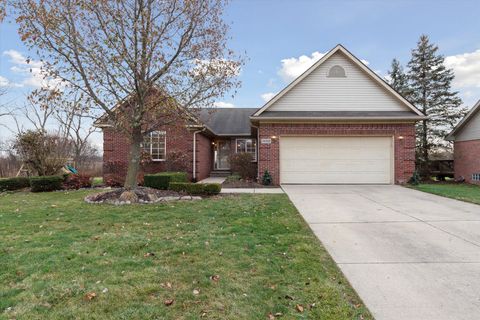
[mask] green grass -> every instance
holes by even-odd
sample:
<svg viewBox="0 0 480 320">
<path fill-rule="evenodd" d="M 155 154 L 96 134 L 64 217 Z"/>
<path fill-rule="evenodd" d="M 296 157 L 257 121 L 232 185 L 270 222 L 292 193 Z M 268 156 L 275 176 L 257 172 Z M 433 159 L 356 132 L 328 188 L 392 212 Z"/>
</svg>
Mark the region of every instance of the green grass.
<svg viewBox="0 0 480 320">
<path fill-rule="evenodd" d="M 103 184 L 103 177 L 93 177 L 92 180 L 92 186 L 95 187 Z"/>
<path fill-rule="evenodd" d="M 37 193 L 13 193 L 0 195 L 0 319 L 200 319 L 266 319 L 268 314 L 282 313 L 281 319 L 371 319 L 370 315 L 332 260 L 308 228 L 285 195 L 250 195 L 218 197 L 192 202 L 173 202 L 168 204 L 124 206 L 120 207 L 86 204 L 82 200 L 88 191 Z M 96 292 L 96 298 L 89 300 L 84 297 L 88 292 Z M 164 306 L 165 299 L 175 299 L 172 306 Z M 297 303 L 305 307 L 304 312 L 296 311 Z M 219 281 L 211 281 L 211 275 L 220 275 Z M 193 290 L 200 290 L 198 295 L 193 295 Z M 155 255 L 145 257 L 149 251 Z"/>
<path fill-rule="evenodd" d="M 464 201 L 473 203 L 480 204 L 480 187 L 475 185 L 465 184 L 421 184 L 417 186 L 412 186 L 412 188 L 422 191 L 446 197 Z"/>
</svg>

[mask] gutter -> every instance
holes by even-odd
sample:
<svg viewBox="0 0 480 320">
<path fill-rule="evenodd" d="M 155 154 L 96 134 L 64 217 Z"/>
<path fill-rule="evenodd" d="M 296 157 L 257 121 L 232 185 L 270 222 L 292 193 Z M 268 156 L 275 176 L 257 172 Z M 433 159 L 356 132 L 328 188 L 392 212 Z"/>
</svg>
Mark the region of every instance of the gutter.
<svg viewBox="0 0 480 320">
<path fill-rule="evenodd" d="M 406 120 L 413 121 L 425 120 L 429 118 L 426 116 L 404 117 L 260 117 L 262 116 L 256 117 L 250 117 L 251 121 L 255 121 L 270 120 L 268 121 L 276 120 L 289 121 L 296 120 L 300 120 L 305 121 L 303 120 L 318 121 L 327 121 L 331 120 L 336 121 L 340 121 L 338 120 L 344 121 L 348 120 L 353 121 L 366 121 L 364 120 L 373 121 L 373 120 L 384 121 L 388 120 L 395 121 L 404 121 Z"/>
</svg>

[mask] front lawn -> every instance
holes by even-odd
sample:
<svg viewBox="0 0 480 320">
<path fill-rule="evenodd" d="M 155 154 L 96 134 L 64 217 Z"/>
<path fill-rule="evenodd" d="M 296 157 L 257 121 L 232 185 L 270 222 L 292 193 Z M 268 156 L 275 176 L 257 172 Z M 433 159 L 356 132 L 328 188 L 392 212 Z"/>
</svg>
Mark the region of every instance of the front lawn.
<svg viewBox="0 0 480 320">
<path fill-rule="evenodd" d="M 290 319 L 371 319 L 370 315 L 329 256 L 308 228 L 285 195 L 247 195 L 218 197 L 192 202 L 173 202 L 168 204 L 121 206 L 85 204 L 82 200 L 88 191 L 37 193 L 17 193 L 0 195 L 0 319 Z"/>
<path fill-rule="evenodd" d="M 480 204 L 480 187 L 475 185 L 465 184 L 447 184 L 449 183 L 442 184 L 438 183 L 436 184 L 421 184 L 417 186 L 413 186 L 412 188 L 422 191 L 442 196 L 473 203 Z"/>
</svg>

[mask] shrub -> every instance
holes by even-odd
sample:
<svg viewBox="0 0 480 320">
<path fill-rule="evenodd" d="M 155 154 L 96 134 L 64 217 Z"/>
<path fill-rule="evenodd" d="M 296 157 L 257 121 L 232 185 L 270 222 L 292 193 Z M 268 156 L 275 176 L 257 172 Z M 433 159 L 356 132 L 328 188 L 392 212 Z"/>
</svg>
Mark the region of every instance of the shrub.
<svg viewBox="0 0 480 320">
<path fill-rule="evenodd" d="M 189 168 L 190 162 L 188 154 L 184 152 L 170 150 L 168 154 L 167 152 L 166 158 L 165 165 L 166 170 L 172 172 L 180 172 L 185 171 Z"/>
<path fill-rule="evenodd" d="M 241 180 L 241 176 L 236 174 L 232 174 L 234 175 L 231 175 L 226 178 L 226 182 L 235 182 Z"/>
<path fill-rule="evenodd" d="M 235 173 L 239 175 L 243 179 L 255 179 L 256 175 L 256 163 L 253 162 L 254 159 L 251 153 L 237 153 L 230 156 L 230 162 L 231 170 Z"/>
<path fill-rule="evenodd" d="M 127 162 L 123 161 L 108 161 L 104 163 L 103 169 L 105 180 L 105 184 L 110 187 L 120 187 L 124 185 L 128 164 Z"/>
<path fill-rule="evenodd" d="M 144 186 L 153 188 L 165 190 L 169 188 L 169 184 L 173 182 L 188 182 L 187 173 L 183 172 L 160 172 L 162 173 L 150 174 L 144 174 Z"/>
<path fill-rule="evenodd" d="M 31 191 L 34 192 L 45 192 L 57 190 L 61 190 L 64 179 L 62 176 L 40 176 L 36 177 L 31 177 L 30 180 Z"/>
<path fill-rule="evenodd" d="M 63 183 L 64 190 L 65 189 L 74 189 L 87 188 L 91 188 L 92 186 L 92 180 L 91 176 L 83 174 L 71 174 L 66 177 L 66 178 Z"/>
<path fill-rule="evenodd" d="M 409 180 L 408 183 L 415 186 L 420 184 L 421 180 L 421 177 L 417 170 L 415 170 L 412 176 Z"/>
<path fill-rule="evenodd" d="M 181 192 L 185 192 L 191 195 L 211 195 L 220 193 L 221 189 L 221 185 L 216 183 L 204 183 L 206 184 L 199 183 L 171 182 L 169 188 L 174 191 Z"/>
<path fill-rule="evenodd" d="M 265 170 L 265 171 L 262 178 L 262 183 L 263 185 L 267 185 L 267 186 L 272 184 L 272 180 L 273 180 L 268 170 Z"/>
<path fill-rule="evenodd" d="M 29 178 L 25 177 L 13 177 L 15 178 L 10 178 L 0 179 L 0 191 L 10 191 L 17 190 L 29 187 L 30 183 Z"/>
</svg>

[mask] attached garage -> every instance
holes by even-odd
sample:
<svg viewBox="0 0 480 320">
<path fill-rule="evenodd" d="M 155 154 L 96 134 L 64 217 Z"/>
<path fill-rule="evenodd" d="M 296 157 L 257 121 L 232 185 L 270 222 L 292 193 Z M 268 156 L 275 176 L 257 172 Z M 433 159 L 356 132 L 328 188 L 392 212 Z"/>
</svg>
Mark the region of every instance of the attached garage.
<svg viewBox="0 0 480 320">
<path fill-rule="evenodd" d="M 391 87 L 366 65 L 342 46 L 338 45 L 326 54 L 253 114 L 250 118 L 253 124 L 258 130 L 258 177 L 260 181 L 268 171 L 274 184 L 405 184 L 412 176 L 415 169 L 415 122 L 425 119 L 425 115 Z"/>
<path fill-rule="evenodd" d="M 362 137 L 358 136 L 338 137 L 307 137 L 281 136 L 280 141 L 280 183 L 289 184 L 388 184 L 393 183 L 393 137 Z"/>
</svg>

